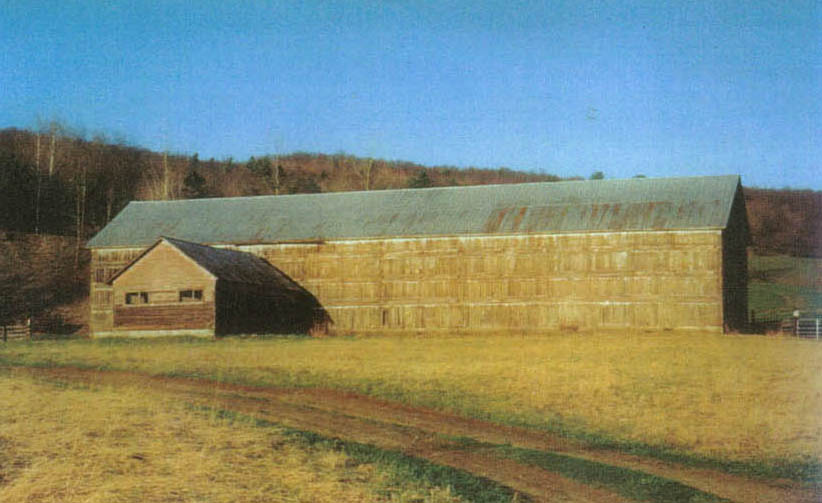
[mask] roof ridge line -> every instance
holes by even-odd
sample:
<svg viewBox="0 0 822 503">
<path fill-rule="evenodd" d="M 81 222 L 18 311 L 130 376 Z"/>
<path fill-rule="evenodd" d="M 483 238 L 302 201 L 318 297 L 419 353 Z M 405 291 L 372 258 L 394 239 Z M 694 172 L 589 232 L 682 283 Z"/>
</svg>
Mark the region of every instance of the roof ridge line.
<svg viewBox="0 0 822 503">
<path fill-rule="evenodd" d="M 592 184 L 605 184 L 619 182 L 634 182 L 641 183 L 655 181 L 676 181 L 732 177 L 741 178 L 737 173 L 729 175 L 700 175 L 669 177 L 616 178 L 599 180 L 579 179 L 569 179 L 553 181 L 503 183 L 485 184 L 459 185 L 440 186 L 420 188 L 393 188 L 366 190 L 338 191 L 311 193 L 277 194 L 268 194 L 245 196 L 212 197 L 188 199 L 150 200 L 133 200 L 128 204 L 161 203 L 192 203 L 213 201 L 264 199 L 300 197 L 325 197 L 332 196 L 372 194 L 382 194 L 396 192 L 470 190 L 489 189 L 514 186 L 558 185 L 587 183 Z"/>
</svg>

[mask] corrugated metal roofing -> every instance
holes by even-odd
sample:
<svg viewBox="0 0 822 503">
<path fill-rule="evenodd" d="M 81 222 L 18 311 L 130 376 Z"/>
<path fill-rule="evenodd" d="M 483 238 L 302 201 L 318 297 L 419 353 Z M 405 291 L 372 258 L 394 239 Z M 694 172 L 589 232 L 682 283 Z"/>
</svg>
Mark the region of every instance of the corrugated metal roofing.
<svg viewBox="0 0 822 503">
<path fill-rule="evenodd" d="M 147 246 L 164 235 L 202 243 L 264 243 L 383 237 L 595 231 L 723 228 L 727 225 L 734 196 L 740 185 L 740 177 L 726 176 L 556 182 L 294 195 L 132 202 L 88 243 L 89 248 L 116 246 Z"/>
<path fill-rule="evenodd" d="M 251 284 L 277 284 L 282 287 L 291 288 L 299 288 L 278 269 L 263 259 L 250 253 L 227 249 L 220 249 L 168 237 L 162 238 L 180 250 L 219 279 L 233 282 Z"/>
</svg>

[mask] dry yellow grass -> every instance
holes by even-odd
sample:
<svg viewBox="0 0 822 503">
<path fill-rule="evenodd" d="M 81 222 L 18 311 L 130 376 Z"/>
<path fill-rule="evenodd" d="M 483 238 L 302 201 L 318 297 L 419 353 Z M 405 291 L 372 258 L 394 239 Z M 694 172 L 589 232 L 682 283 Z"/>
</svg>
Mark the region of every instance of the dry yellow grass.
<svg viewBox="0 0 822 503">
<path fill-rule="evenodd" d="M 256 427 L 249 423 L 229 422 L 212 414 L 192 411 L 183 404 L 169 401 L 146 390 L 61 388 L 24 378 L 0 374 L 0 475 L 0 502 L 251 502 L 292 501 L 297 502 L 386 501 L 387 477 L 372 465 L 355 463 L 343 453 L 319 447 L 308 447 L 287 438 L 278 429 Z M 423 500 L 434 502 L 457 501 L 446 489 L 394 488 L 389 501 Z"/>
<path fill-rule="evenodd" d="M 369 394 L 448 409 L 475 416 L 536 427 L 559 427 L 581 434 L 598 434 L 614 439 L 665 447 L 724 460 L 757 461 L 818 461 L 822 455 L 822 346 L 814 341 L 750 336 L 729 336 L 706 334 L 592 334 L 588 335 L 437 337 L 426 338 L 390 337 L 324 339 L 229 339 L 200 342 L 161 341 L 126 343 L 84 342 L 9 345 L 0 351 L 0 357 L 20 362 L 47 361 L 136 370 L 153 374 L 178 373 L 256 384 L 291 384 L 351 389 Z"/>
</svg>

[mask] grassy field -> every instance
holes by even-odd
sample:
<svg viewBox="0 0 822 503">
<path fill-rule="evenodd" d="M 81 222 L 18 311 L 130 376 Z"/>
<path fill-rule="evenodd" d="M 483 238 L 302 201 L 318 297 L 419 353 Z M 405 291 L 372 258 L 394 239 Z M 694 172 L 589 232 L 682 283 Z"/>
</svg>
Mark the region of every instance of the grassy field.
<svg viewBox="0 0 822 503">
<path fill-rule="evenodd" d="M 822 451 L 822 346 L 814 341 L 755 336 L 729 336 L 705 334 L 598 334 L 594 335 L 444 337 L 429 338 L 389 337 L 317 339 L 299 338 L 229 338 L 221 340 L 96 340 L 46 341 L 0 345 L 0 363 L 15 365 L 59 365 L 132 370 L 155 375 L 182 375 L 255 385 L 322 387 L 351 390 L 383 398 L 454 411 L 467 416 L 558 432 L 595 443 L 622 443 L 624 448 L 683 454 L 694 458 L 769 467 L 799 466 L 798 471 L 817 469 Z"/>
<path fill-rule="evenodd" d="M 749 265 L 749 307 L 759 313 L 774 311 L 790 312 L 795 309 L 806 311 L 822 311 L 822 259 L 789 257 L 785 256 L 752 256 Z"/>
<path fill-rule="evenodd" d="M 315 435 L 300 434 L 272 425 L 263 426 L 249 419 L 191 407 L 145 390 L 58 386 L 5 372 L 0 374 L 0 425 L 0 502 L 157 502 L 180 501 L 217 502 L 263 502 L 284 501 L 305 502 L 376 501 L 441 503 L 463 501 L 447 487 L 438 487 L 405 475 L 401 471 L 421 473 L 414 461 L 361 445 L 341 445 L 324 441 Z M 390 459 L 389 466 L 368 461 Z"/>
</svg>

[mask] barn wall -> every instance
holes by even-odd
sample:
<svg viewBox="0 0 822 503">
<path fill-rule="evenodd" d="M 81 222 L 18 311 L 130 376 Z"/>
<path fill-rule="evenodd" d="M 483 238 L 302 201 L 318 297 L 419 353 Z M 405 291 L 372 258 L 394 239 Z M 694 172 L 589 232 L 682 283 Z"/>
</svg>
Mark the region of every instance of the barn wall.
<svg viewBox="0 0 822 503">
<path fill-rule="evenodd" d="M 749 232 L 743 195 L 741 189 L 736 195 L 730 214 L 728 225 L 723 232 L 723 301 L 725 316 L 725 327 L 729 330 L 746 330 L 748 326 L 748 277 L 747 246 L 749 242 Z"/>
<path fill-rule="evenodd" d="M 114 328 L 113 311 L 113 287 L 107 283 L 111 277 L 137 257 L 146 248 L 119 248 L 115 249 L 91 249 L 90 280 L 90 315 L 89 320 L 91 334 L 99 334 L 109 332 Z"/>
<path fill-rule="evenodd" d="M 320 306 L 307 290 L 300 294 L 274 289 L 270 286 L 234 283 L 220 280 L 217 286 L 217 323 L 216 328 L 218 334 L 259 333 L 294 334 L 310 332 L 318 323 L 322 322 L 322 312 L 317 312 Z"/>
<path fill-rule="evenodd" d="M 189 305 L 162 305 L 128 306 L 119 305 L 114 307 L 114 326 L 116 330 L 158 330 L 214 329 L 214 302 L 203 302 Z"/>
<path fill-rule="evenodd" d="M 113 319 L 112 326 L 114 333 L 135 330 L 170 330 L 201 329 L 213 332 L 215 325 L 215 280 L 206 272 L 177 250 L 165 243 L 161 243 L 114 280 L 111 292 L 113 308 Z M 151 301 L 147 304 L 126 304 L 125 299 L 126 292 L 147 292 Z M 198 289 L 203 291 L 202 301 L 179 302 L 179 290 Z"/>
<path fill-rule="evenodd" d="M 121 305 L 124 301 L 123 292 L 138 290 L 155 292 L 159 295 L 169 295 L 169 300 L 175 303 L 178 299 L 177 292 L 182 289 L 204 289 L 204 301 L 213 302 L 215 278 L 183 253 L 163 241 L 136 263 L 114 280 L 115 305 Z"/>
<path fill-rule="evenodd" d="M 678 231 L 386 239 L 301 244 L 253 245 L 238 247 L 264 257 L 315 295 L 332 318 L 335 332 L 401 332 L 587 329 L 601 328 L 692 329 L 722 330 L 722 233 L 718 231 Z"/>
</svg>

